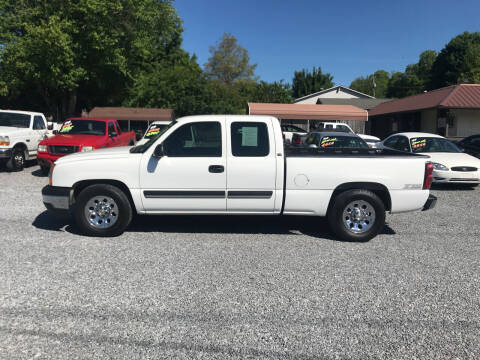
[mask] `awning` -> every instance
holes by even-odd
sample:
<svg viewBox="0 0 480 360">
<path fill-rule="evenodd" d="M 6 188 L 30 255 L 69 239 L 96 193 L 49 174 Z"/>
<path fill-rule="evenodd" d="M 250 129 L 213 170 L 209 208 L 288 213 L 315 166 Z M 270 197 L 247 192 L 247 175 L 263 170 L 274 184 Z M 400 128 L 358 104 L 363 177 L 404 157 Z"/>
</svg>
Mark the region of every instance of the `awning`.
<svg viewBox="0 0 480 360">
<path fill-rule="evenodd" d="M 174 111 L 171 109 L 149 108 L 136 108 L 114 107 L 95 107 L 89 112 L 89 117 L 94 118 L 107 118 L 119 120 L 144 121 L 162 121 L 160 120 L 170 121 L 174 119 Z"/>
<path fill-rule="evenodd" d="M 268 115 L 276 117 L 280 119 L 311 120 L 334 121 L 334 120 L 347 121 L 351 120 L 358 121 L 368 121 L 368 113 L 366 110 L 350 105 L 332 105 L 298 104 L 257 103 L 248 103 L 248 115 Z"/>
</svg>

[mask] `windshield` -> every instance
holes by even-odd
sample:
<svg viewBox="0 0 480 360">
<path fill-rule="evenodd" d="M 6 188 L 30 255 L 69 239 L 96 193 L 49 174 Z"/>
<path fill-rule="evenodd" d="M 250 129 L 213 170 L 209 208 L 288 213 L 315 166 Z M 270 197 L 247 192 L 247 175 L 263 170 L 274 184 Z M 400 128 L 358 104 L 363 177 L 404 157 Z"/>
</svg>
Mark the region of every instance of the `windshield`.
<svg viewBox="0 0 480 360">
<path fill-rule="evenodd" d="M 159 134 L 160 132 L 161 131 L 169 125 L 166 124 L 152 124 L 145 133 L 144 138 L 147 139 L 151 138 L 151 137 Z"/>
<path fill-rule="evenodd" d="M 448 140 L 443 138 L 423 137 L 416 138 L 410 138 L 412 152 L 417 153 L 442 152 L 455 153 L 460 153 L 461 151 L 457 146 Z"/>
<path fill-rule="evenodd" d="M 154 144 L 158 138 L 162 135 L 169 129 L 177 123 L 177 121 L 173 121 L 168 125 L 163 128 L 163 129 L 159 130 L 157 134 L 154 135 L 147 138 L 148 140 L 145 144 L 139 145 L 131 148 L 130 151 L 132 153 L 142 153 L 144 152 Z"/>
<path fill-rule="evenodd" d="M 102 121 L 90 120 L 85 120 L 68 120 L 64 122 L 59 132 L 61 134 L 78 134 L 89 135 L 106 136 L 106 122 Z"/>
<path fill-rule="evenodd" d="M 29 128 L 30 124 L 30 120 L 31 116 L 27 114 L 23 114 L 4 112 L 0 112 L 0 126 L 12 127 L 23 128 Z"/>
<path fill-rule="evenodd" d="M 348 127 L 344 125 L 340 125 L 326 124 L 320 123 L 318 127 L 314 130 L 322 132 L 327 131 L 333 132 L 332 131 L 338 132 L 351 133 L 351 131 Z"/>
</svg>

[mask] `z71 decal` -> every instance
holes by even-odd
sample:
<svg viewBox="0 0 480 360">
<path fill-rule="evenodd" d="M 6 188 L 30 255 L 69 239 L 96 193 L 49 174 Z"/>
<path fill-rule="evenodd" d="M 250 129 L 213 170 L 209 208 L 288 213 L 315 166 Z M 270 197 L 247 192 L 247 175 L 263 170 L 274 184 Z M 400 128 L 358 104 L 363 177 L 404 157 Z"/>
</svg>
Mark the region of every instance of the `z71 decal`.
<svg viewBox="0 0 480 360">
<path fill-rule="evenodd" d="M 426 145 L 426 139 L 418 139 L 414 138 L 416 139 L 412 139 L 411 143 L 412 145 L 412 149 L 416 149 L 427 146 Z"/>
<path fill-rule="evenodd" d="M 337 138 L 333 137 L 323 137 L 321 141 L 321 147 L 324 148 L 329 146 L 334 145 L 337 140 Z"/>
</svg>

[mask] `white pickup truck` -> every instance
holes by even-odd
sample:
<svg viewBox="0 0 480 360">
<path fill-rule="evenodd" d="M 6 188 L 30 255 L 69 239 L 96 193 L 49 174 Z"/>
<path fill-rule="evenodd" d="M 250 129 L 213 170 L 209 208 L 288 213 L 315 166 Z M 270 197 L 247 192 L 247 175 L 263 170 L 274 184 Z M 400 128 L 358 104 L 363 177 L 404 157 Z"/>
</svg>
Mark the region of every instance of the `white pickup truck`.
<svg viewBox="0 0 480 360">
<path fill-rule="evenodd" d="M 72 212 L 78 226 L 85 234 L 95 236 L 115 236 L 121 234 L 131 222 L 133 213 L 150 215 L 169 214 L 215 214 L 298 215 L 327 216 L 333 230 L 339 238 L 354 241 L 368 241 L 384 228 L 385 212 L 398 213 L 433 208 L 436 199 L 429 194 L 433 168 L 426 156 L 402 153 L 391 150 L 355 149 L 284 149 L 281 127 L 277 118 L 262 116 L 246 116 L 214 115 L 186 117 L 176 120 L 145 144 L 134 147 L 121 147 L 74 154 L 60 158 L 51 169 L 48 185 L 42 190 L 44 206 L 55 212 Z"/>
<path fill-rule="evenodd" d="M 36 159 L 38 144 L 48 135 L 48 125 L 44 115 L 40 113 L 22 111 L 0 110 L 0 162 L 6 163 L 10 169 L 19 171 L 23 169 L 26 160 Z"/>
</svg>

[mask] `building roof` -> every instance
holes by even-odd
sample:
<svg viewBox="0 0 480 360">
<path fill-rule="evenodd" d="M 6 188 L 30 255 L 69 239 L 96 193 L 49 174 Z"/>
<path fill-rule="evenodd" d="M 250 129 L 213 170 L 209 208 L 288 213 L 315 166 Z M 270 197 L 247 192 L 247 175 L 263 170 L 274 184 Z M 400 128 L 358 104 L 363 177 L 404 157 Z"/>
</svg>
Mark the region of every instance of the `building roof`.
<svg viewBox="0 0 480 360">
<path fill-rule="evenodd" d="M 313 93 L 307 95 L 297 99 L 295 99 L 295 102 L 301 101 L 312 97 L 324 94 L 330 92 L 335 91 L 342 90 L 345 92 L 347 92 L 362 98 L 374 98 L 374 97 L 355 90 L 354 90 L 342 85 L 338 85 L 333 87 Z"/>
<path fill-rule="evenodd" d="M 349 99 L 335 98 L 320 98 L 317 100 L 317 104 L 336 105 L 352 105 L 362 109 L 369 110 L 377 106 L 382 103 L 387 102 L 393 99 L 388 99 L 366 98 L 353 98 Z"/>
<path fill-rule="evenodd" d="M 340 120 L 345 121 L 349 120 L 368 121 L 368 115 L 367 111 L 351 105 L 326 105 L 304 104 L 288 104 L 266 103 L 248 103 L 248 115 L 269 115 L 274 116 L 280 119 L 321 120 L 327 121 L 330 120 Z"/>
<path fill-rule="evenodd" d="M 171 109 L 147 108 L 136 108 L 114 107 L 95 107 L 88 113 L 89 117 L 102 118 L 113 118 L 119 120 L 141 120 L 145 121 L 172 120 L 174 116 L 174 111 Z"/>
<path fill-rule="evenodd" d="M 421 110 L 440 107 L 443 108 L 480 108 L 480 84 L 460 84 L 446 87 L 416 95 L 411 96 L 383 103 L 375 107 L 369 111 L 369 116 Z"/>
</svg>

